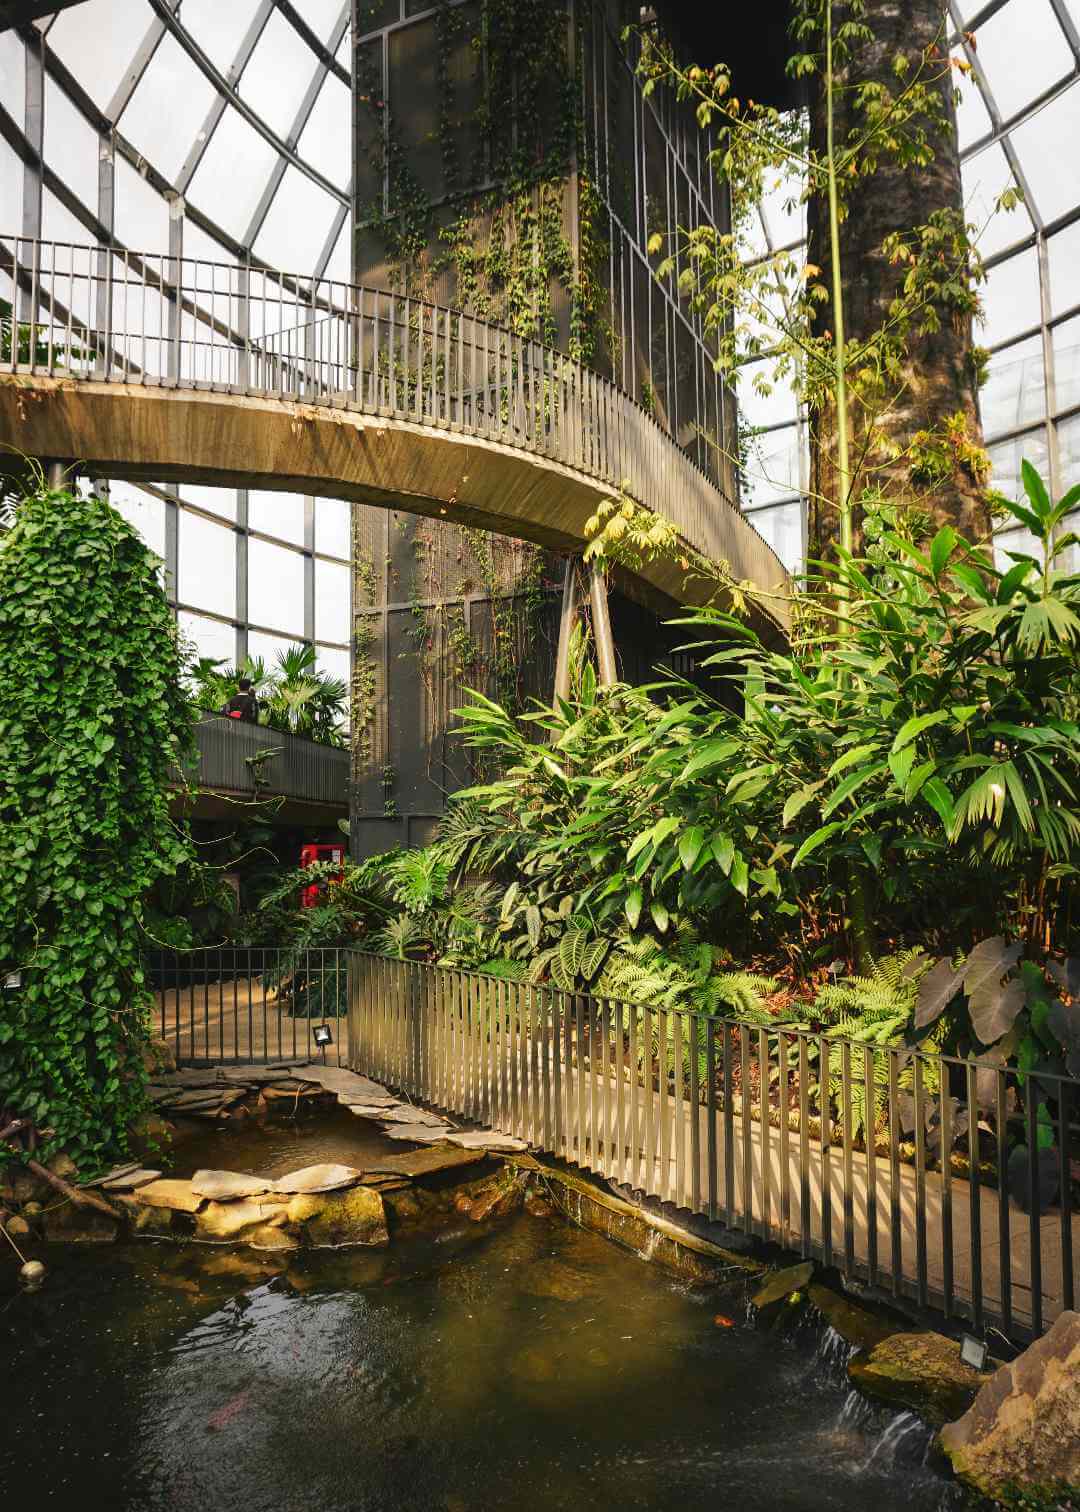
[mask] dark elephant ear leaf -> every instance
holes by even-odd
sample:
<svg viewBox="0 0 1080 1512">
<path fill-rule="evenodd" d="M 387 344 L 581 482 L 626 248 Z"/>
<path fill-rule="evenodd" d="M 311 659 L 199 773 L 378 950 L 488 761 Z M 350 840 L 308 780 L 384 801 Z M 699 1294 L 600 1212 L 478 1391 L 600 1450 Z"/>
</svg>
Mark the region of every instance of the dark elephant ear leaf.
<svg viewBox="0 0 1080 1512">
<path fill-rule="evenodd" d="M 1062 963 L 1050 960 L 1046 964 L 1047 971 L 1063 990 L 1071 997 L 1075 999 L 1080 998 L 1080 958 L 1072 957 Z"/>
<path fill-rule="evenodd" d="M 1067 1005 L 1060 999 L 1055 999 L 1051 1004 L 1047 1014 L 1047 1027 L 1064 1050 L 1067 1070 L 1071 1076 L 1080 1077 L 1080 1001 Z"/>
<path fill-rule="evenodd" d="M 969 954 L 963 973 L 965 989 L 968 995 L 970 1016 L 974 1031 L 983 1044 L 992 1044 L 1009 1031 L 1026 1001 L 1026 993 L 1023 980 L 1015 978 L 1003 983 L 1002 979 L 1015 964 L 1022 950 L 1021 942 L 1006 945 L 1002 937 L 998 936 L 981 942 Z"/>
<path fill-rule="evenodd" d="M 949 959 L 943 958 L 937 962 L 921 981 L 914 1022 L 917 1029 L 922 1029 L 937 1020 L 959 990 L 963 980 L 963 969 L 956 970 Z"/>
</svg>

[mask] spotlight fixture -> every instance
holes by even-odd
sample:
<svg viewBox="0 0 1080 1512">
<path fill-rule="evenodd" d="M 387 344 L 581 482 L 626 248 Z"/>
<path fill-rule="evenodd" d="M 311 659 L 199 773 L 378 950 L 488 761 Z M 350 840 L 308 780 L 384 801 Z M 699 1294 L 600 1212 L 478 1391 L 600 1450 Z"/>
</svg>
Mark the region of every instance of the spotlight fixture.
<svg viewBox="0 0 1080 1512">
<path fill-rule="evenodd" d="M 962 1362 L 977 1371 L 984 1370 L 988 1354 L 989 1347 L 986 1341 L 978 1339 L 968 1334 L 964 1334 L 962 1338 L 960 1354 Z"/>
<path fill-rule="evenodd" d="M 316 1045 L 323 1048 L 332 1044 L 333 1040 L 332 1033 L 329 1025 L 324 1023 L 313 1028 L 313 1038 Z"/>
</svg>

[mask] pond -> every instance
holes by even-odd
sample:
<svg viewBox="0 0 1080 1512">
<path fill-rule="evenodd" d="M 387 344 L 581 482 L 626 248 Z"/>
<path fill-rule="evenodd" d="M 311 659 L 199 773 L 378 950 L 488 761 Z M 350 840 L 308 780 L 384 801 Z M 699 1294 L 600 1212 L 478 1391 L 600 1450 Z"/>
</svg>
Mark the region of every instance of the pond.
<svg viewBox="0 0 1080 1512">
<path fill-rule="evenodd" d="M 6 1381 L 0 1471 L 7 1506 L 109 1507 L 110 1512 L 292 1512 L 550 1512 L 577 1508 L 693 1512 L 697 1509 L 933 1509 L 977 1506 L 925 1462 L 930 1433 L 912 1416 L 874 1408 L 847 1390 L 836 1336 L 808 1327 L 786 1338 L 756 1329 L 746 1321 L 744 1289 L 696 1291 L 596 1235 L 524 1213 L 492 1228 L 463 1222 L 435 1236 L 400 1238 L 386 1251 L 309 1252 L 287 1263 L 203 1246 L 173 1247 L 147 1242 L 45 1254 L 51 1272 L 44 1291 L 0 1296 L 0 1364 Z"/>
</svg>

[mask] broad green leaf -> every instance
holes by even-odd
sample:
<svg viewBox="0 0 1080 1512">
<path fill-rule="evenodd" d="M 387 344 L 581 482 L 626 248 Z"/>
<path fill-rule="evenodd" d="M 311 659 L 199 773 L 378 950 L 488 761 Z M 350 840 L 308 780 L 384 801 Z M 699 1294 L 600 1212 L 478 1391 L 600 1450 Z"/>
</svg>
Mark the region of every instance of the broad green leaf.
<svg viewBox="0 0 1080 1512">
<path fill-rule="evenodd" d="M 624 906 L 627 919 L 632 929 L 636 929 L 640 918 L 643 900 L 642 890 L 640 886 L 634 886 L 627 895 Z"/>
<path fill-rule="evenodd" d="M 741 750 L 741 742 L 728 738 L 707 743 L 691 760 L 684 769 L 678 781 L 684 782 L 704 771 L 721 764 Z"/>
<path fill-rule="evenodd" d="M 730 879 L 733 886 L 743 897 L 747 896 L 748 890 L 749 872 L 747 863 L 741 855 L 735 855 L 731 864 Z"/>
<path fill-rule="evenodd" d="M 849 767 L 857 764 L 878 751 L 878 745 L 871 743 L 859 745 L 847 751 L 833 762 L 826 775 L 831 778 L 838 775 Z"/>
<path fill-rule="evenodd" d="M 705 832 L 703 826 L 695 825 L 681 833 L 678 844 L 679 858 L 684 869 L 690 871 L 693 867 L 702 849 L 705 839 Z"/>
<path fill-rule="evenodd" d="M 843 828 L 842 823 L 835 821 L 821 827 L 813 832 L 803 843 L 793 858 L 791 863 L 793 869 L 798 866 L 832 836 Z"/>
<path fill-rule="evenodd" d="M 730 873 L 735 852 L 734 843 L 730 835 L 718 831 L 711 839 L 711 850 L 722 872 L 727 877 Z"/>
<path fill-rule="evenodd" d="M 828 819 L 830 815 L 858 789 L 885 770 L 887 763 L 880 760 L 864 770 L 851 773 L 835 790 L 826 803 L 822 805 L 821 813 L 823 819 Z"/>
<path fill-rule="evenodd" d="M 782 813 L 782 824 L 786 827 L 807 804 L 811 802 L 822 785 L 820 781 L 804 787 L 788 797 Z"/>
<path fill-rule="evenodd" d="M 911 717 L 902 725 L 895 738 L 892 745 L 893 752 L 898 752 L 913 741 L 924 731 L 951 718 L 950 710 L 941 709 L 929 714 Z"/>
<path fill-rule="evenodd" d="M 1025 491 L 1033 509 L 1040 519 L 1044 520 L 1051 510 L 1051 502 L 1045 485 L 1037 470 L 1028 460 L 1024 459 L 1021 466 L 1021 473 Z"/>
<path fill-rule="evenodd" d="M 939 529 L 930 546 L 930 560 L 931 568 L 935 577 L 940 576 L 948 562 L 957 541 L 956 531 L 949 525 L 945 524 Z"/>
<path fill-rule="evenodd" d="M 655 899 L 650 902 L 650 912 L 657 929 L 662 933 L 667 930 L 670 916 L 668 910 L 660 900 Z"/>
</svg>

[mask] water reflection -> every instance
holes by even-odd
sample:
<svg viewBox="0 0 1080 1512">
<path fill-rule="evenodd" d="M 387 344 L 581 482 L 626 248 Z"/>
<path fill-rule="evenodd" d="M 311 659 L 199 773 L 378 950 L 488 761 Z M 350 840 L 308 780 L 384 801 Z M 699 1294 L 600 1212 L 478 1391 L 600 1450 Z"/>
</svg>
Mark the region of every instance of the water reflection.
<svg viewBox="0 0 1080 1512">
<path fill-rule="evenodd" d="M 10 1298 L 0 1318 L 5 1375 L 20 1386 L 9 1407 L 0 1467 L 9 1504 L 102 1505 L 120 1512 L 253 1512 L 316 1508 L 336 1512 L 558 1512 L 563 1509 L 841 1509 L 912 1512 L 960 1503 L 925 1461 L 927 1435 L 914 1418 L 875 1410 L 848 1395 L 833 1339 L 819 1330 L 783 1338 L 713 1323 L 718 1313 L 742 1319 L 742 1295 L 694 1291 L 590 1234 L 524 1215 L 487 1234 L 470 1224 L 445 1242 L 401 1241 L 388 1251 L 310 1254 L 282 1269 L 275 1262 L 197 1247 L 179 1250 L 149 1245 L 55 1257 L 47 1292 Z"/>
</svg>

